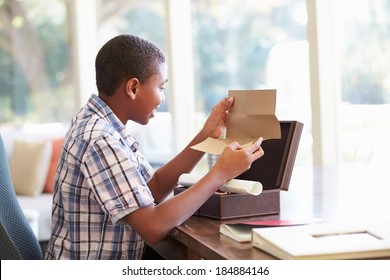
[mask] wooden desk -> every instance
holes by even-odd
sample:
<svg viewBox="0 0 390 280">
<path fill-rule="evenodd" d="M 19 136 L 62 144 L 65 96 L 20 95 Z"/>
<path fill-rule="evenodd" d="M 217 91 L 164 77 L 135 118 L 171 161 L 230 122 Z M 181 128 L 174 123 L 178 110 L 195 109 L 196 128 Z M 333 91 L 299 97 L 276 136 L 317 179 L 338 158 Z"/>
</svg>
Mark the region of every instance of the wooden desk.
<svg viewBox="0 0 390 280">
<path fill-rule="evenodd" d="M 308 217 L 321 218 L 323 222 L 346 221 L 356 220 L 360 222 L 365 220 L 374 221 L 390 220 L 390 176 L 388 168 L 363 165 L 350 165 L 339 167 L 295 167 L 291 181 L 289 192 L 281 192 L 281 213 L 277 215 L 255 217 L 250 219 L 264 219 L 277 218 L 284 219 Z M 167 259 L 195 259 L 199 258 L 210 259 L 274 259 L 272 256 L 256 248 L 252 248 L 250 243 L 239 243 L 225 236 L 219 234 L 219 225 L 225 221 L 193 216 L 184 223 L 178 227 L 161 243 L 151 247 Z M 251 218 L 241 219 L 246 220 Z"/>
</svg>

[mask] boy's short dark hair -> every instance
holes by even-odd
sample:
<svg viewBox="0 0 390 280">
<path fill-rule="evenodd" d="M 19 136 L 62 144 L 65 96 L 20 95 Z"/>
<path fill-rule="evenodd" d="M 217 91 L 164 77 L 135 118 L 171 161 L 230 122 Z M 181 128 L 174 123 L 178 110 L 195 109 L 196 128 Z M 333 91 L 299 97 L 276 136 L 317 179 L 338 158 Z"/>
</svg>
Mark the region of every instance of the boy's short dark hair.
<svg viewBox="0 0 390 280">
<path fill-rule="evenodd" d="M 102 47 L 97 54 L 95 62 L 96 78 L 96 83 L 99 93 L 110 96 L 114 94 L 115 90 L 119 88 L 122 83 L 132 78 L 137 78 L 141 83 L 145 83 L 152 75 L 156 74 L 158 65 L 166 61 L 164 55 L 159 48 L 148 41 L 132 35 L 120 35 L 111 39 L 105 44 Z"/>
</svg>

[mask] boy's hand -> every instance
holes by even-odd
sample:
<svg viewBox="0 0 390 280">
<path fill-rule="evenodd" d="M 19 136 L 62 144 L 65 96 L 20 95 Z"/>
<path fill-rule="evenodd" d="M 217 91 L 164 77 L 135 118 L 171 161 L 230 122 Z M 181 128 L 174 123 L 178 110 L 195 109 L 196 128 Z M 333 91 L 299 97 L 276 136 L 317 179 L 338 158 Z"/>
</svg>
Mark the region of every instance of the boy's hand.
<svg viewBox="0 0 390 280">
<path fill-rule="evenodd" d="M 227 97 L 222 99 L 218 104 L 214 106 L 202 130 L 206 137 L 218 138 L 222 136 L 226 131 L 226 123 L 228 111 L 234 103 L 234 97 Z"/>
<path fill-rule="evenodd" d="M 251 144 L 251 145 L 244 148 L 240 146 L 238 142 L 234 142 L 227 146 L 225 148 L 223 152 L 220 156 L 213 168 L 216 175 L 214 176 L 221 176 L 225 182 L 241 174 L 249 169 L 254 161 L 258 159 L 264 155 L 264 152 L 261 146 L 263 138 L 261 137 Z"/>
</svg>

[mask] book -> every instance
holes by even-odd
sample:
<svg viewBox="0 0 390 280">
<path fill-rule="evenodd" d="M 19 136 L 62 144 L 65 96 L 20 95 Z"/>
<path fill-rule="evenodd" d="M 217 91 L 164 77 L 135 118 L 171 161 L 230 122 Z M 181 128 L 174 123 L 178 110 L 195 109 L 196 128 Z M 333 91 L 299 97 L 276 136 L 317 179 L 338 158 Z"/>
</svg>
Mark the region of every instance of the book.
<svg viewBox="0 0 390 280">
<path fill-rule="evenodd" d="M 252 238 L 251 242 L 253 247 L 260 249 L 280 259 L 289 260 L 307 259 L 305 260 L 318 259 L 328 260 L 333 259 L 356 259 L 379 258 L 390 257 L 390 221 L 385 222 L 361 224 L 327 224 L 309 225 L 297 227 L 261 228 L 252 229 Z"/>
<path fill-rule="evenodd" d="M 238 242 L 250 242 L 251 240 L 253 226 L 242 224 L 230 224 L 232 225 L 226 224 L 221 224 L 220 227 L 219 232 L 224 235 Z"/>
<path fill-rule="evenodd" d="M 224 235 L 233 239 L 238 242 L 251 242 L 252 236 L 252 231 L 254 228 L 265 227 L 274 227 L 289 226 L 293 226 L 302 225 L 318 221 L 320 219 L 309 218 L 311 219 L 296 219 L 282 220 L 278 219 L 256 220 L 252 220 L 244 221 L 236 223 L 225 223 L 220 225 L 219 232 Z"/>
</svg>

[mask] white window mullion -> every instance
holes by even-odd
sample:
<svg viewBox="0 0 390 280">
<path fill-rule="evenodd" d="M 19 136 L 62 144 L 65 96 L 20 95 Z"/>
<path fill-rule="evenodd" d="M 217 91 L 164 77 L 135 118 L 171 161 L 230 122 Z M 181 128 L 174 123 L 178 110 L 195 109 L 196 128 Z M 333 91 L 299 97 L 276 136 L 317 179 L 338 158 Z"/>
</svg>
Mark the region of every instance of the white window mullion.
<svg viewBox="0 0 390 280">
<path fill-rule="evenodd" d="M 73 49 L 74 73 L 75 87 L 79 97 L 79 107 L 83 105 L 92 93 L 96 92 L 95 73 L 95 58 L 98 50 L 97 29 L 97 21 L 96 0 L 85 0 L 81 1 L 75 0 L 71 0 L 71 10 L 72 24 L 71 29 L 73 40 Z"/>
<path fill-rule="evenodd" d="M 170 97 L 168 101 L 170 110 L 172 114 L 175 142 L 175 150 L 178 151 L 182 149 L 194 135 L 195 131 L 195 104 L 194 81 L 193 70 L 194 72 L 193 59 L 192 37 L 191 20 L 191 0 L 166 0 L 168 14 L 167 18 L 168 34 L 168 60 Z"/>
<path fill-rule="evenodd" d="M 337 61 L 335 53 L 334 35 L 332 16 L 332 1 L 326 0 L 307 0 L 308 12 L 308 38 L 310 46 L 310 81 L 311 85 L 312 117 L 313 153 L 313 161 L 314 165 L 334 165 L 339 163 L 338 154 L 338 108 L 340 92 L 339 73 L 336 63 Z"/>
</svg>

